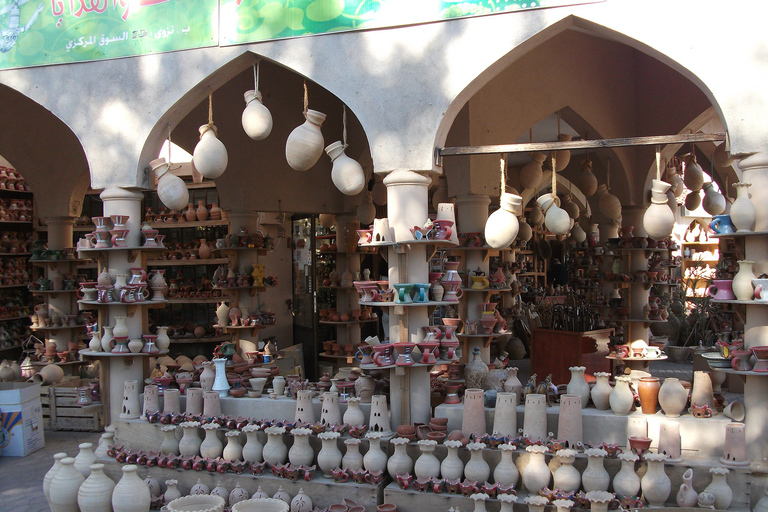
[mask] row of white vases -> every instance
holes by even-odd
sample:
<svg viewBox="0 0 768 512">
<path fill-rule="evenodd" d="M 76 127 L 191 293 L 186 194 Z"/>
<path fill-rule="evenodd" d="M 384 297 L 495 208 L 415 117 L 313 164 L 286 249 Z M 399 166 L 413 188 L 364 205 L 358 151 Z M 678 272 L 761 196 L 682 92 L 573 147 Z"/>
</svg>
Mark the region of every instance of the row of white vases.
<svg viewBox="0 0 768 512">
<path fill-rule="evenodd" d="M 67 453 L 58 453 L 54 455 L 54 464 L 44 477 L 43 490 L 52 512 L 148 512 L 151 502 L 151 494 L 150 487 L 138 477 L 136 465 L 127 465 L 122 467 L 123 475 L 117 484 L 104 473 L 104 464 L 97 463 L 97 456 L 91 443 L 83 443 L 79 445 L 80 451 L 76 457 L 67 457 Z"/>
</svg>

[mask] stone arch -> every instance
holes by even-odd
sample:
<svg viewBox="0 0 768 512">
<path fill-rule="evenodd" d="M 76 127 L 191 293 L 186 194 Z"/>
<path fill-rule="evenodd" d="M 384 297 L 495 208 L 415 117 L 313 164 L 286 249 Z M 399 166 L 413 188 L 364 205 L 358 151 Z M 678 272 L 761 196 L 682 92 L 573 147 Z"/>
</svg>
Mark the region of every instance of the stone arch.
<svg viewBox="0 0 768 512">
<path fill-rule="evenodd" d="M 38 103 L 11 87 L 0 85 L 0 102 L 3 106 L 3 114 L 6 120 L 6 127 L 0 140 L 0 154 L 23 175 L 36 195 L 47 199 L 36 206 L 39 217 L 62 216 L 79 216 L 82 208 L 82 199 L 89 185 L 89 168 L 84 150 L 77 136 L 64 122 Z"/>
<path fill-rule="evenodd" d="M 208 92 L 213 94 L 213 118 L 218 130 L 218 135 L 227 148 L 229 155 L 227 171 L 216 181 L 223 209 L 238 211 L 278 211 L 278 198 L 281 210 L 302 213 L 318 212 L 339 213 L 353 210 L 361 198 L 343 196 L 334 186 L 330 178 L 331 160 L 324 154 L 310 171 L 298 172 L 290 168 L 285 159 L 285 142 L 290 131 L 304 122 L 302 107 L 304 76 L 274 61 L 265 59 L 251 52 L 244 52 L 210 74 L 185 93 L 158 118 L 142 148 L 139 168 L 141 173 L 157 155 L 170 129 L 172 140 L 191 154 L 198 141 L 198 127 L 208 122 Z M 265 104 L 272 114 L 274 125 L 271 134 L 263 141 L 250 140 L 242 129 L 241 115 L 245 105 L 242 94 L 254 87 L 253 64 L 260 59 L 260 88 Z M 343 102 L 331 92 L 317 84 L 308 81 L 309 108 L 325 113 L 327 117 L 322 127 L 326 145 L 342 138 L 343 129 L 342 122 Z M 347 155 L 359 161 L 366 170 L 372 169 L 368 138 L 353 111 L 346 107 L 348 144 Z M 310 200 L 301 202 L 293 198 L 296 187 L 305 187 L 313 192 Z"/>
</svg>

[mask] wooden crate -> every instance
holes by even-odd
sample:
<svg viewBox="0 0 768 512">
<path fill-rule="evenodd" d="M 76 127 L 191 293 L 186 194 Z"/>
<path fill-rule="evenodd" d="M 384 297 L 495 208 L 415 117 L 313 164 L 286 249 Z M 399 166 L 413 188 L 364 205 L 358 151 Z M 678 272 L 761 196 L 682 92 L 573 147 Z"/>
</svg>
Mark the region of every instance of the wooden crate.
<svg viewBox="0 0 768 512">
<path fill-rule="evenodd" d="M 52 426 L 50 412 L 50 386 L 45 385 L 41 385 L 40 392 L 40 397 L 42 409 L 43 419 L 43 423 L 44 429 L 52 429 Z"/>
<path fill-rule="evenodd" d="M 79 405 L 76 388 L 87 386 L 89 381 L 84 379 L 75 379 L 54 385 L 49 388 L 49 404 L 51 427 L 54 430 L 90 431 L 103 431 L 103 406 L 101 402 L 95 402 L 86 406 Z"/>
</svg>

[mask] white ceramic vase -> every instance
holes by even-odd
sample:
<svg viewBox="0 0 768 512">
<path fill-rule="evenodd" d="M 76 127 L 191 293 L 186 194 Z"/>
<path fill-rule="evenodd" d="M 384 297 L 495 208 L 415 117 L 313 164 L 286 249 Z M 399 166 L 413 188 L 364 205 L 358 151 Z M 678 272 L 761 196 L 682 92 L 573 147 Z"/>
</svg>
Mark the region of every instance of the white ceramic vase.
<svg viewBox="0 0 768 512">
<path fill-rule="evenodd" d="M 51 482 L 56 473 L 61 467 L 61 460 L 67 457 L 67 453 L 61 452 L 57 453 L 53 456 L 54 463 L 44 477 L 43 483 L 43 487 L 44 495 L 50 506 L 50 496 L 49 491 Z"/>
<path fill-rule="evenodd" d="M 177 488 L 178 482 L 176 479 L 165 480 L 166 490 L 163 496 L 166 504 L 174 500 L 182 496 L 181 491 Z"/>
<path fill-rule="evenodd" d="M 185 183 L 182 179 L 169 171 L 169 165 L 164 158 L 159 158 L 150 162 L 150 167 L 154 172 L 157 179 L 157 191 L 158 197 L 163 204 L 171 210 L 181 210 L 189 203 L 189 193 Z"/>
<path fill-rule="evenodd" d="M 198 433 L 198 429 L 200 426 L 200 422 L 194 421 L 182 422 L 179 426 L 183 429 L 183 434 L 182 438 L 179 442 L 179 452 L 181 456 L 188 457 L 196 456 L 200 454 L 200 446 L 202 443 Z"/>
<path fill-rule="evenodd" d="M 330 432 L 321 432 L 318 436 L 322 443 L 322 447 L 317 457 L 317 465 L 322 470 L 324 478 L 332 478 L 331 471 L 341 465 L 342 454 L 338 447 L 338 440 L 341 433 L 332 431 Z"/>
<path fill-rule="evenodd" d="M 667 192 L 672 185 L 663 181 L 654 179 L 652 182 L 652 196 L 651 203 L 644 213 L 643 220 L 643 226 L 648 236 L 656 240 L 664 239 L 670 235 L 675 224 L 675 216 L 668 203 Z"/>
<path fill-rule="evenodd" d="M 671 491 L 671 480 L 667 475 L 664 468 L 664 463 L 668 457 L 666 454 L 650 453 L 646 453 L 644 457 L 648 467 L 647 471 L 641 480 L 641 487 L 644 497 L 648 502 L 650 507 L 658 508 L 664 507 Z"/>
<path fill-rule="evenodd" d="M 704 174 L 701 166 L 697 163 L 695 155 L 689 154 L 683 158 L 684 165 L 684 174 L 683 181 L 685 185 L 690 191 L 697 192 L 701 190 L 704 182 Z"/>
<path fill-rule="evenodd" d="M 518 371 L 518 367 L 508 367 L 507 370 L 507 377 L 504 383 L 504 392 L 511 392 L 516 394 L 516 405 L 520 405 L 523 395 L 523 387 L 517 375 Z"/>
<path fill-rule="evenodd" d="M 683 481 L 676 495 L 676 502 L 679 507 L 696 507 L 698 500 L 698 494 L 693 486 L 693 468 L 688 468 L 682 476 Z"/>
<path fill-rule="evenodd" d="M 563 449 L 556 452 L 555 456 L 560 463 L 560 465 L 553 473 L 554 484 L 555 488 L 568 492 L 574 492 L 578 490 L 581 484 L 581 475 L 578 470 L 573 465 L 576 459 L 577 453 L 575 449 Z"/>
<path fill-rule="evenodd" d="M 507 436 L 513 438 L 517 436 L 517 394 L 513 392 L 498 392 L 497 394 L 495 407 L 492 433 L 496 435 Z"/>
<path fill-rule="evenodd" d="M 51 508 L 51 512 L 79 512 L 78 502 L 77 501 L 78 489 L 85 480 L 83 476 L 74 466 L 75 459 L 70 457 L 61 459 L 59 469 L 54 475 L 49 488 L 49 503 Z"/>
<path fill-rule="evenodd" d="M 526 395 L 524 415 L 523 434 L 526 437 L 534 441 L 540 440 L 545 441 L 547 438 L 547 429 L 546 398 L 544 394 L 538 394 L 530 393 Z"/>
<path fill-rule="evenodd" d="M 286 142 L 286 158 L 290 167 L 298 171 L 307 171 L 316 163 L 322 154 L 324 146 L 324 140 L 321 130 L 321 126 L 327 116 L 320 112 L 314 110 L 308 109 L 305 115 L 306 121 L 291 132 Z"/>
<path fill-rule="evenodd" d="M 291 432 L 293 439 L 293 444 L 288 452 L 288 458 L 291 464 L 295 466 L 302 465 L 311 466 L 314 459 L 314 451 L 309 443 L 309 437 L 312 431 L 307 428 L 294 428 Z"/>
<path fill-rule="evenodd" d="M 586 449 L 585 454 L 588 458 L 588 462 L 587 467 L 582 474 L 582 483 L 583 487 L 586 492 L 593 491 L 607 491 L 610 484 L 610 476 L 604 467 L 604 460 L 607 454 L 604 449 Z"/>
<path fill-rule="evenodd" d="M 163 440 L 160 447 L 160 452 L 164 454 L 172 454 L 179 455 L 179 441 L 176 437 L 177 425 L 166 425 L 161 428 L 163 435 Z"/>
<path fill-rule="evenodd" d="M 227 443 L 223 450 L 222 457 L 227 461 L 239 461 L 243 460 L 242 455 L 242 447 L 239 439 L 240 431 L 236 430 L 230 430 L 225 433 Z"/>
<path fill-rule="evenodd" d="M 244 93 L 244 97 L 246 105 L 241 117 L 242 126 L 246 134 L 253 140 L 263 140 L 270 134 L 273 126 L 273 120 L 270 111 L 263 105 L 261 91 L 253 90 L 249 90 Z"/>
<path fill-rule="evenodd" d="M 383 471 L 387 469 L 387 454 L 382 450 L 380 445 L 383 434 L 379 432 L 369 432 L 365 435 L 369 442 L 369 447 L 363 458 L 363 467 L 370 472 Z"/>
<path fill-rule="evenodd" d="M 609 401 L 610 407 L 614 414 L 619 415 L 627 415 L 630 411 L 634 403 L 634 396 L 629 386 L 630 378 L 626 376 L 619 376 L 615 378 L 616 383 L 609 397 Z"/>
<path fill-rule="evenodd" d="M 427 440 L 418 440 L 418 445 L 421 453 L 414 465 L 414 473 L 415 477 L 424 479 L 432 477 L 433 478 L 437 478 L 440 473 L 440 462 L 434 454 L 435 449 L 437 442 L 433 440 L 425 439 Z"/>
<path fill-rule="evenodd" d="M 273 426 L 265 429 L 266 434 L 268 435 L 267 442 L 263 448 L 262 455 L 264 460 L 271 466 L 285 463 L 288 453 L 288 449 L 283 441 L 283 435 L 285 432 L 285 428 Z"/>
<path fill-rule="evenodd" d="M 726 478 L 729 472 L 729 469 L 722 467 L 713 467 L 709 470 L 712 477 L 712 481 L 703 491 L 712 493 L 715 497 L 715 508 L 718 510 L 727 510 L 732 502 L 733 493 L 727 482 Z"/>
<path fill-rule="evenodd" d="M 169 326 L 157 326 L 157 337 L 155 341 L 156 346 L 158 350 L 162 353 L 167 351 L 170 345 L 170 339 L 167 333 Z"/>
<path fill-rule="evenodd" d="M 347 470 L 357 471 L 363 467 L 363 456 L 359 451 L 361 440 L 357 438 L 344 439 L 345 448 L 345 452 L 342 458 L 341 467 Z"/>
<path fill-rule="evenodd" d="M 519 472 L 514 462 L 513 457 L 515 450 L 514 445 L 507 444 L 503 444 L 498 447 L 500 454 L 500 460 L 493 471 L 493 478 L 494 482 L 507 486 L 511 485 L 515 486 L 520 476 Z"/>
<path fill-rule="evenodd" d="M 506 193 L 502 193 L 500 200 L 500 208 L 491 214 L 486 221 L 484 232 L 486 242 L 491 248 L 498 249 L 507 247 L 514 241 L 517 236 L 519 228 L 519 223 L 516 215 L 518 210 L 522 203 L 522 196 Z"/>
<path fill-rule="evenodd" d="M 571 373 L 571 378 L 567 386 L 566 393 L 578 395 L 581 397 L 581 405 L 582 409 L 586 408 L 589 402 L 590 396 L 590 389 L 589 385 L 586 381 L 585 376 L 586 367 L 582 366 L 573 366 L 568 368 Z"/>
<path fill-rule="evenodd" d="M 551 473 L 545 461 L 545 455 L 547 448 L 541 445 L 531 445 L 526 447 L 529 457 L 529 461 L 522 471 L 522 476 L 523 484 L 530 494 L 536 494 L 541 489 L 549 486 L 551 478 Z"/>
<path fill-rule="evenodd" d="M 739 182 L 733 185 L 736 189 L 737 196 L 730 208 L 730 215 L 732 223 L 739 232 L 748 232 L 754 229 L 756 217 L 756 208 L 749 197 L 749 191 L 750 183 Z"/>
<path fill-rule="evenodd" d="M 688 392 L 683 386 L 677 378 L 666 377 L 659 390 L 658 402 L 666 416 L 671 417 L 678 417 L 682 414 L 686 407 L 688 399 Z"/>
<path fill-rule="evenodd" d="M 456 479 L 461 480 L 463 477 L 464 463 L 459 457 L 458 450 L 463 446 L 461 441 L 456 440 L 448 440 L 443 443 L 447 450 L 447 455 L 442 461 L 440 466 L 441 478 L 455 480 Z M 504 452 L 502 452 L 502 462 L 504 462 Z M 498 482 L 499 478 L 494 478 Z"/>
<path fill-rule="evenodd" d="M 244 446 L 242 455 L 244 460 L 250 462 L 259 463 L 263 461 L 263 446 L 258 437 L 259 426 L 254 424 L 245 425 L 242 430 L 246 435 L 246 442 Z"/>
<path fill-rule="evenodd" d="M 753 280 L 757 279 L 754 273 L 753 268 L 754 262 L 746 260 L 738 260 L 739 270 L 732 280 L 732 289 L 737 300 L 746 301 L 750 301 L 754 299 L 754 288 L 752 284 Z"/>
<path fill-rule="evenodd" d="M 613 477 L 613 486 L 614 492 L 623 496 L 637 496 L 641 487 L 640 479 L 635 470 L 635 464 L 639 459 L 638 455 L 630 452 L 621 453 L 617 456 L 621 461 L 621 470 Z"/>
<path fill-rule="evenodd" d="M 90 466 L 96 462 L 97 458 L 94 452 L 92 443 L 81 443 L 79 446 L 79 453 L 75 458 L 74 467 L 87 479 L 91 471 Z"/>
<path fill-rule="evenodd" d="M 725 211 L 726 203 L 725 197 L 722 194 L 715 190 L 712 182 L 708 182 L 703 185 L 704 192 L 704 196 L 702 199 L 702 207 L 708 214 L 712 216 L 721 214 Z"/>
<path fill-rule="evenodd" d="M 113 512 L 147 512 L 151 504 L 151 496 L 149 487 L 141 480 L 137 474 L 137 466 L 133 465 L 122 466 L 123 476 L 114 488 L 112 495 L 112 504 Z"/>
<path fill-rule="evenodd" d="M 350 425 L 361 425 L 366 424 L 365 415 L 360 407 L 360 398 L 354 397 L 347 398 L 347 409 L 343 416 L 343 423 Z"/>
<path fill-rule="evenodd" d="M 228 359 L 222 358 L 215 358 L 213 360 L 215 367 L 215 377 L 213 385 L 211 389 L 213 391 L 219 391 L 219 398 L 226 398 L 229 394 L 230 386 L 227 379 L 225 365 Z"/>
<path fill-rule="evenodd" d="M 592 402 L 598 410 L 608 410 L 610 407 L 609 397 L 613 388 L 611 387 L 609 382 L 610 374 L 606 372 L 595 372 L 594 375 L 596 379 L 595 385 L 591 390 L 590 395 Z"/>
<path fill-rule="evenodd" d="M 228 161 L 228 156 L 226 148 L 222 142 L 217 137 L 216 125 L 210 124 L 199 126 L 200 139 L 193 151 L 193 163 L 196 170 L 207 179 L 215 179 L 222 175 L 226 169 Z"/>
<path fill-rule="evenodd" d="M 390 456 L 387 462 L 387 470 L 390 476 L 394 480 L 396 480 L 396 475 L 399 474 L 403 475 L 407 473 L 411 473 L 413 469 L 413 462 L 407 453 L 408 440 L 405 438 L 398 437 L 390 440 L 390 442 L 394 447 L 394 452 L 392 456 Z"/>
<path fill-rule="evenodd" d="M 211 422 L 202 426 L 205 432 L 205 437 L 200 446 L 200 455 L 204 458 L 210 458 L 214 459 L 221 456 L 223 452 L 223 444 L 218 435 L 219 423 Z"/>
</svg>

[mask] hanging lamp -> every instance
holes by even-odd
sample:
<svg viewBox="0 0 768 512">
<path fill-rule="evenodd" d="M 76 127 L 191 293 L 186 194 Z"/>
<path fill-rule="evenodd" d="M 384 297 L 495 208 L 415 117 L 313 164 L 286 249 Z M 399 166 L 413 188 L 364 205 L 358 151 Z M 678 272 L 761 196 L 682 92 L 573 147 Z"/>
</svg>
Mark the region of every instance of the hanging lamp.
<svg viewBox="0 0 768 512">
<path fill-rule="evenodd" d="M 325 114 L 308 108 L 308 88 L 305 80 L 304 85 L 304 116 L 306 120 L 303 124 L 295 128 L 288 136 L 285 149 L 287 162 L 292 169 L 299 171 L 307 171 L 318 161 L 323 152 L 324 140 L 320 127 L 326 118 Z"/>
<path fill-rule="evenodd" d="M 333 162 L 331 174 L 332 180 L 337 189 L 346 195 L 353 196 L 359 194 L 364 188 L 366 184 L 365 173 L 360 164 L 356 161 L 345 154 L 345 150 L 348 146 L 347 141 L 346 105 L 343 108 L 343 136 L 342 141 L 338 141 L 331 144 L 324 149 Z"/>
<path fill-rule="evenodd" d="M 259 84 L 260 60 L 254 64 L 254 80 L 255 88 L 244 93 L 246 105 L 241 117 L 242 126 L 246 134 L 253 140 L 263 140 L 270 134 L 273 127 L 273 120 L 270 111 L 263 105 L 262 96 L 259 90 Z"/>
<path fill-rule="evenodd" d="M 212 92 L 209 91 L 209 112 L 208 123 L 199 127 L 200 139 L 193 151 L 193 162 L 194 166 L 201 175 L 210 179 L 215 179 L 222 175 L 226 169 L 228 161 L 228 156 L 226 148 L 222 142 L 217 138 L 217 129 L 213 122 Z"/>
<path fill-rule="evenodd" d="M 671 186 L 670 184 L 661 180 L 661 168 L 660 147 L 656 147 L 656 179 L 652 180 L 652 194 L 651 203 L 644 213 L 643 220 L 643 226 L 648 236 L 655 240 L 660 240 L 666 238 L 671 234 L 675 224 L 675 216 L 673 211 L 669 208 L 667 193 Z"/>
<path fill-rule="evenodd" d="M 518 210 L 522 203 L 522 198 L 518 195 L 506 193 L 506 161 L 503 157 L 500 161 L 500 173 L 501 177 L 500 192 L 500 208 L 490 215 L 487 220 L 485 226 L 484 233 L 487 244 L 494 249 L 498 249 L 506 247 L 513 243 L 518 234 L 519 228 L 519 222 L 516 215 Z"/>
</svg>

